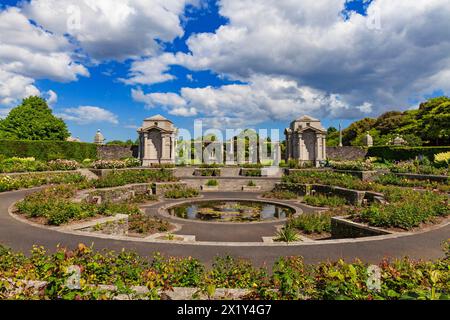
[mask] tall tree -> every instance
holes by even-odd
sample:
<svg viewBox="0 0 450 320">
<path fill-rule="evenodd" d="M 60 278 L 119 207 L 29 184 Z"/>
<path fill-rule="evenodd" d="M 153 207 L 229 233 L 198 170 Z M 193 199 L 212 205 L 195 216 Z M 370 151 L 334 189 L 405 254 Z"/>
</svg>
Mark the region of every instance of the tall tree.
<svg viewBox="0 0 450 320">
<path fill-rule="evenodd" d="M 0 121 L 0 136 L 2 139 L 17 140 L 64 140 L 69 137 L 69 132 L 65 123 L 62 119 L 56 117 L 52 114 L 52 110 L 48 107 L 47 103 L 42 97 L 33 96 L 23 100 L 22 104 L 11 110 L 9 114 L 5 119 Z"/>
<path fill-rule="evenodd" d="M 359 136 L 360 136 L 373 128 L 376 122 L 376 119 L 370 118 L 365 118 L 363 119 L 355 122 L 351 124 L 348 128 L 343 131 L 343 141 L 344 145 L 351 145 L 352 142 Z"/>
</svg>

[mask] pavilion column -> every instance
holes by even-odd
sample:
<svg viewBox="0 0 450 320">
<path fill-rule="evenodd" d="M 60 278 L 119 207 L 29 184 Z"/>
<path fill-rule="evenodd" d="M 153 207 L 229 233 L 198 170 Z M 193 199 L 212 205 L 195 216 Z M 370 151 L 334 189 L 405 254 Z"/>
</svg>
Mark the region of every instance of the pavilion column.
<svg viewBox="0 0 450 320">
<path fill-rule="evenodd" d="M 174 164 L 175 163 L 176 157 L 176 136 L 177 135 L 173 134 L 171 136 L 171 160 Z"/>
<path fill-rule="evenodd" d="M 327 156 L 326 155 L 326 137 L 324 134 L 322 137 L 322 160 L 326 160 Z"/>
<path fill-rule="evenodd" d="M 290 154 L 291 146 L 290 148 L 291 140 L 291 135 L 288 133 L 286 133 L 286 156 L 285 154 L 286 158 L 286 162 L 288 162 L 291 156 Z"/>
<path fill-rule="evenodd" d="M 148 153 L 147 155 L 148 151 L 148 146 L 147 148 L 148 144 L 148 134 L 149 133 L 145 132 L 143 134 L 144 138 L 143 136 L 143 158 L 146 159 L 147 159 Z"/>
<path fill-rule="evenodd" d="M 235 164 L 234 153 L 234 144 L 232 139 L 231 141 L 225 142 L 226 147 L 225 150 L 225 164 L 229 165 L 233 165 Z"/>
<path fill-rule="evenodd" d="M 309 159 L 304 159 L 305 151 L 305 145 L 303 140 L 303 136 L 302 133 L 298 133 L 297 136 L 298 141 L 297 142 L 297 151 L 296 158 L 301 161 L 303 160 L 307 160 Z"/>
<path fill-rule="evenodd" d="M 320 134 L 316 134 L 316 150 L 315 161 L 315 165 L 318 166 L 319 164 L 319 162 L 318 162 L 320 159 L 322 147 L 322 136 Z"/>
</svg>

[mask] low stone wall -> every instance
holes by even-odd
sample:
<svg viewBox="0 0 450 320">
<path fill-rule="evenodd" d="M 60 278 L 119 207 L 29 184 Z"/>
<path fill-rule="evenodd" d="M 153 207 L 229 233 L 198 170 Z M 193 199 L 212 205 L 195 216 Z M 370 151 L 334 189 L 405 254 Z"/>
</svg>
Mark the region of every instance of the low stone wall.
<svg viewBox="0 0 450 320">
<path fill-rule="evenodd" d="M 154 183 L 153 186 L 153 194 L 158 196 L 163 195 L 168 190 L 176 188 L 184 188 L 188 186 L 185 182 L 175 182 L 171 183 L 167 182 L 161 182 L 157 183 Z"/>
<path fill-rule="evenodd" d="M 130 157 L 138 158 L 138 146 L 129 146 L 107 145 L 98 145 L 97 148 L 97 158 L 105 160 L 117 160 L 125 158 L 132 158 Z"/>
<path fill-rule="evenodd" d="M 315 192 L 319 194 L 337 196 L 344 198 L 351 204 L 356 205 L 361 205 L 365 197 L 365 191 L 360 191 L 333 186 L 325 185 L 317 185 L 315 184 L 311 186 L 311 193 Z"/>
<path fill-rule="evenodd" d="M 362 180 L 363 181 L 369 181 L 373 180 L 376 176 L 380 174 L 378 171 L 363 171 L 345 170 L 341 170 L 333 169 L 334 172 L 346 174 L 354 176 Z"/>
<path fill-rule="evenodd" d="M 360 147 L 346 146 L 342 146 L 344 147 L 327 147 L 327 158 L 331 160 L 356 160 L 363 159 L 367 156 L 368 150 Z"/>
<path fill-rule="evenodd" d="M 283 192 L 287 191 L 292 192 L 298 195 L 298 196 L 302 196 L 309 195 L 311 190 L 311 185 L 306 184 L 290 183 L 277 183 L 274 188 L 273 191 L 278 192 Z"/>
<path fill-rule="evenodd" d="M 118 214 L 116 216 L 106 220 L 106 219 L 102 221 L 102 219 L 96 220 L 94 225 L 82 228 L 76 228 L 75 230 L 105 234 L 117 236 L 128 236 L 129 223 L 128 221 L 129 215 Z"/>
<path fill-rule="evenodd" d="M 89 190 L 83 191 L 78 194 L 76 198 L 78 201 L 85 200 L 91 203 L 113 202 L 113 203 L 125 201 L 129 200 L 133 198 L 137 195 L 153 194 L 153 183 L 144 183 L 142 184 L 134 184 L 123 186 L 111 188 L 106 188 L 94 190 Z"/>
<path fill-rule="evenodd" d="M 394 173 L 395 175 L 409 179 L 416 180 L 426 180 L 440 182 L 444 183 L 448 183 L 449 181 L 449 176 L 437 175 L 414 174 L 411 173 Z"/>
<path fill-rule="evenodd" d="M 142 167 L 136 167 L 132 168 L 114 169 L 96 169 L 90 168 L 89 170 L 100 178 L 105 177 L 109 174 L 116 171 L 121 171 L 140 170 L 148 170 L 157 171 L 161 170 L 160 168 Z M 168 169 L 163 169 L 166 170 L 176 170 L 171 168 L 170 168 Z"/>
<path fill-rule="evenodd" d="M 188 187 L 197 188 L 195 189 L 201 190 L 201 187 L 206 184 L 209 180 L 217 180 L 219 185 L 218 191 L 224 191 L 235 192 L 242 191 L 244 185 L 245 187 L 251 180 L 261 189 L 258 191 L 264 192 L 273 190 L 276 184 L 280 182 L 280 179 L 274 178 L 258 178 L 256 177 L 250 178 L 239 177 L 241 178 L 211 177 L 205 177 L 199 178 L 193 177 L 191 178 L 183 178 L 182 182 L 186 183 Z"/>
<path fill-rule="evenodd" d="M 331 217 L 331 234 L 333 239 L 356 238 L 376 236 L 391 234 L 390 232 L 377 228 L 366 226 L 346 219 L 342 217 Z"/>
<path fill-rule="evenodd" d="M 330 171 L 333 169 L 329 168 L 317 168 L 299 169 L 293 169 L 285 168 L 284 170 L 284 174 L 287 175 L 295 174 L 296 173 L 301 172 L 314 171 L 312 172 Z"/>
<path fill-rule="evenodd" d="M 288 191 L 293 192 L 300 196 L 304 196 L 308 195 L 319 194 L 331 196 L 337 196 L 341 197 L 345 199 L 351 204 L 356 205 L 361 205 L 365 199 L 369 202 L 383 202 L 384 198 L 383 194 L 367 191 L 362 191 L 349 189 L 335 186 L 315 184 L 282 183 L 275 184 L 273 191 Z"/>
</svg>

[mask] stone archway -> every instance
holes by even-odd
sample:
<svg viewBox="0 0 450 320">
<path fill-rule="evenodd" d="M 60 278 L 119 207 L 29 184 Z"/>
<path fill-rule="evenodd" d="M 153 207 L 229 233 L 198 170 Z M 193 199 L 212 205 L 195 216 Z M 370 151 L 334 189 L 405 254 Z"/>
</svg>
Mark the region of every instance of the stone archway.
<svg viewBox="0 0 450 320">
<path fill-rule="evenodd" d="M 313 130 L 308 130 L 303 133 L 303 138 L 305 146 L 304 151 L 305 149 L 305 154 L 303 158 L 308 160 L 309 161 L 315 161 L 316 159 L 316 145 L 317 141 L 316 134 Z"/>
<path fill-rule="evenodd" d="M 158 130 L 152 130 L 148 132 L 148 136 L 146 150 L 148 153 L 146 156 L 150 159 L 160 162 L 162 157 L 162 141 L 161 132 Z"/>
</svg>

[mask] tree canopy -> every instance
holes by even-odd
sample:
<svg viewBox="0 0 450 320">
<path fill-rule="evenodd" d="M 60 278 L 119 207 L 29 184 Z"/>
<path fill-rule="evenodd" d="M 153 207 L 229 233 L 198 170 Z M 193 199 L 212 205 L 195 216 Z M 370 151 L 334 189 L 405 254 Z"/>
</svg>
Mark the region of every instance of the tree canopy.
<svg viewBox="0 0 450 320">
<path fill-rule="evenodd" d="M 386 145 L 399 134 L 406 140 L 410 146 L 419 146 L 423 144 L 432 145 L 450 145 L 450 97 L 438 97 L 427 100 L 420 105 L 419 110 L 397 111 L 390 111 L 383 114 L 377 118 L 364 118 L 353 123 L 343 131 L 343 141 L 344 145 L 348 145 L 359 146 L 363 145 L 363 138 L 368 132 L 373 137 L 375 145 Z M 327 145 L 336 145 L 336 133 L 331 129 L 327 138 Z"/>
<path fill-rule="evenodd" d="M 0 139 L 15 140 L 43 140 L 64 141 L 70 136 L 67 126 L 63 120 L 54 116 L 46 101 L 42 97 L 33 96 L 23 100 L 22 104 L 12 109 L 7 117 L 0 121 Z"/>
</svg>

